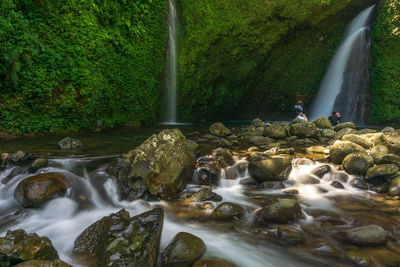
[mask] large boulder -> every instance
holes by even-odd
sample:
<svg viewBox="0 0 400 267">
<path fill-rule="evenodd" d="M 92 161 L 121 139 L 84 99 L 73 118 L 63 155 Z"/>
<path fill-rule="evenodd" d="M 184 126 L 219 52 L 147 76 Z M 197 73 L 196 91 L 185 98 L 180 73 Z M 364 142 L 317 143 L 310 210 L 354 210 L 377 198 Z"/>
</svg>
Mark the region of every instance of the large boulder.
<svg viewBox="0 0 400 267">
<path fill-rule="evenodd" d="M 153 195 L 166 199 L 174 197 L 191 181 L 196 157 L 195 151 L 198 145 L 191 140 L 187 140 L 183 134 L 177 129 L 168 129 L 152 136 L 145 141 L 142 145 L 122 156 L 124 161 L 129 167 L 129 173 L 127 179 L 134 181 L 141 180 L 146 186 L 148 191 Z"/>
<path fill-rule="evenodd" d="M 349 242 L 354 244 L 361 245 L 370 246 L 383 245 L 386 243 L 388 235 L 385 229 L 380 226 L 376 225 L 367 225 L 369 226 L 365 226 L 353 228 L 345 231 L 344 234 L 345 239 Z"/>
<path fill-rule="evenodd" d="M 70 181 L 61 173 L 45 173 L 33 176 L 26 178 L 19 183 L 16 188 L 14 192 L 14 196 L 17 201 L 24 207 L 32 207 L 30 208 L 40 207 L 44 203 L 54 198 L 64 196 L 71 185 Z"/>
<path fill-rule="evenodd" d="M 278 199 L 274 201 L 274 202 L 258 211 L 256 221 L 260 224 L 267 224 L 273 222 L 285 223 L 302 217 L 302 212 L 301 208 L 299 204 L 296 200 L 292 199 L 288 199 L 282 198 L 284 199 Z"/>
<path fill-rule="evenodd" d="M 239 205 L 234 203 L 226 202 L 221 204 L 216 208 L 214 209 L 210 216 L 210 219 L 218 221 L 227 221 L 236 219 L 240 219 L 244 214 L 246 210 Z"/>
<path fill-rule="evenodd" d="M 59 149 L 66 150 L 76 150 L 83 149 L 84 147 L 82 143 L 79 139 L 69 137 L 65 137 L 65 138 L 58 142 L 58 145 Z"/>
<path fill-rule="evenodd" d="M 385 145 L 388 148 L 389 152 L 390 153 L 400 155 L 400 137 L 397 133 L 389 134 L 382 134 L 381 138 L 382 142 L 381 144 Z"/>
<path fill-rule="evenodd" d="M 300 121 L 302 122 L 291 123 L 290 126 L 290 134 L 299 137 L 316 137 L 318 134 L 318 130 L 315 124 L 311 122 L 305 121 Z"/>
<path fill-rule="evenodd" d="M 374 165 L 374 161 L 371 156 L 365 153 L 355 152 L 357 153 L 352 153 L 346 156 L 343 161 L 343 167 L 345 171 L 349 174 L 358 175 L 364 175 L 367 171 L 368 169 Z"/>
<path fill-rule="evenodd" d="M 8 231 L 7 232 L 5 237 L 0 237 L 0 266 L 14 266 L 20 263 L 31 260 L 47 260 L 51 261 L 59 259 L 59 256 L 51 241 L 46 237 L 40 237 L 34 233 L 26 233 L 23 229 L 18 229 L 20 230 Z"/>
<path fill-rule="evenodd" d="M 379 164 L 381 165 L 377 165 L 369 169 L 366 174 L 365 179 L 368 180 L 378 179 L 385 178 L 394 174 L 398 171 L 399 171 L 399 169 L 396 165 L 392 164 Z"/>
<path fill-rule="evenodd" d="M 400 196 L 400 176 L 398 176 L 394 178 L 391 182 L 389 189 L 389 194 L 392 196 Z"/>
<path fill-rule="evenodd" d="M 195 262 L 192 267 L 236 267 L 236 265 L 226 260 L 214 257 L 209 258 L 201 259 Z"/>
<path fill-rule="evenodd" d="M 277 122 L 273 122 L 271 126 L 265 128 L 264 131 L 264 136 L 266 136 L 272 138 L 281 139 L 287 137 L 287 131 L 286 129 L 281 123 Z"/>
<path fill-rule="evenodd" d="M 352 122 L 343 122 L 345 123 L 341 123 L 335 126 L 334 129 L 337 132 L 345 128 L 350 128 L 355 129 L 355 124 Z"/>
<path fill-rule="evenodd" d="M 261 181 L 275 180 L 279 179 L 279 175 L 283 172 L 289 167 L 291 163 L 289 158 L 285 157 L 275 157 L 277 158 L 272 158 L 256 161 L 251 161 L 248 166 L 248 170 L 250 175 L 257 180 L 263 182 Z"/>
<path fill-rule="evenodd" d="M 123 209 L 118 212 L 105 217 L 94 223 L 83 231 L 74 242 L 73 253 L 84 262 L 91 262 L 95 266 L 156 266 L 159 251 L 160 241 L 163 225 L 164 214 L 162 209 L 157 208 L 152 210 L 130 218 L 129 212 Z"/>
<path fill-rule="evenodd" d="M 321 116 L 319 117 L 312 122 L 319 128 L 326 129 L 331 129 L 332 127 L 331 123 L 328 118 L 325 117 L 325 116 Z"/>
<path fill-rule="evenodd" d="M 346 156 L 352 153 L 359 152 L 366 153 L 366 150 L 361 146 L 352 142 L 348 141 L 337 141 L 331 146 L 330 151 L 330 157 L 333 163 L 338 164 L 342 164 L 342 162 Z"/>
<path fill-rule="evenodd" d="M 370 151 L 370 155 L 374 160 L 375 164 L 379 164 L 383 162 L 382 161 L 383 157 L 387 155 L 388 154 L 388 150 L 386 146 L 382 145 L 375 145 Z"/>
<path fill-rule="evenodd" d="M 349 141 L 357 144 L 367 149 L 371 148 L 373 145 L 373 144 L 369 139 L 364 136 L 362 136 L 355 134 L 347 134 L 342 137 L 343 142 L 344 141 Z"/>
<path fill-rule="evenodd" d="M 165 267 L 191 267 L 195 261 L 199 259 L 204 253 L 206 249 L 206 245 L 201 239 L 196 236 L 189 233 L 183 232 L 179 232 L 172 240 L 161 254 L 162 266 Z M 150 266 L 149 264 L 145 266 Z"/>
<path fill-rule="evenodd" d="M 61 260 L 47 261 L 49 260 L 30 260 L 25 262 L 16 265 L 16 267 L 74 267 Z"/>
<path fill-rule="evenodd" d="M 231 131 L 227 128 L 221 123 L 213 123 L 209 128 L 209 129 L 210 134 L 217 136 L 223 137 L 227 136 L 231 134 Z"/>
</svg>

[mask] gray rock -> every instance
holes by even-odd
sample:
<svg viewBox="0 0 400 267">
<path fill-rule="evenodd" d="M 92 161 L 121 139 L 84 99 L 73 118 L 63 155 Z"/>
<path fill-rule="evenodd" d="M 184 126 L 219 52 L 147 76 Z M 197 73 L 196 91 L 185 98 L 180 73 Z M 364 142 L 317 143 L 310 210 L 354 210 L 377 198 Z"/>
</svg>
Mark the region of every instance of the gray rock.
<svg viewBox="0 0 400 267">
<path fill-rule="evenodd" d="M 352 229 L 346 230 L 344 233 L 345 238 L 348 242 L 359 245 L 370 246 L 384 245 L 386 243 L 388 235 L 385 229 L 380 226 L 376 225 L 369 225 L 367 226 L 357 227 Z"/>
<path fill-rule="evenodd" d="M 324 177 L 323 176 L 331 171 L 331 167 L 328 165 L 322 165 L 318 167 L 317 167 L 312 170 L 311 170 L 310 174 L 312 174 L 320 178 Z"/>
<path fill-rule="evenodd" d="M 58 142 L 58 145 L 59 149 L 66 150 L 79 150 L 84 148 L 84 147 L 82 143 L 79 139 L 69 137 L 65 137 L 65 138 Z"/>
<path fill-rule="evenodd" d="M 261 182 L 271 180 L 275 180 L 279 179 L 279 175 L 286 170 L 286 169 L 290 164 L 290 160 L 285 157 L 276 157 L 278 158 L 273 158 L 257 161 L 251 161 L 248 166 L 248 170 L 250 175 L 255 179 Z"/>
<path fill-rule="evenodd" d="M 221 123 L 213 123 L 209 128 L 209 130 L 210 134 L 218 136 L 223 137 L 227 136 L 231 134 L 231 131 L 227 128 Z"/>
<path fill-rule="evenodd" d="M 244 214 L 246 210 L 239 205 L 234 203 L 226 202 L 225 202 L 216 207 L 211 214 L 210 217 L 211 220 L 220 221 L 227 221 L 240 219 Z"/>
</svg>

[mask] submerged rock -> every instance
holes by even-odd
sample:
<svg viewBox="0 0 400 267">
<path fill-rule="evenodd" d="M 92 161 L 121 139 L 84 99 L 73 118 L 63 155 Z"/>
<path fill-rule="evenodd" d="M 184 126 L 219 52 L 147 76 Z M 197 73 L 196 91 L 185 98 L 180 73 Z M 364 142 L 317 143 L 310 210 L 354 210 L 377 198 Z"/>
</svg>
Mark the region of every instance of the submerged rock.
<svg viewBox="0 0 400 267">
<path fill-rule="evenodd" d="M 65 138 L 58 142 L 58 145 L 59 149 L 66 150 L 76 150 L 83 149 L 84 147 L 82 143 L 79 139 L 68 137 Z"/>
<path fill-rule="evenodd" d="M 15 166 L 9 174 L 1 180 L 1 183 L 6 184 L 10 181 L 15 177 L 25 172 L 23 168 L 19 166 Z"/>
<path fill-rule="evenodd" d="M 334 246 L 328 243 L 322 243 L 318 245 L 311 251 L 315 254 L 321 256 L 333 258 L 340 258 L 341 256 L 341 252 Z"/>
<path fill-rule="evenodd" d="M 237 266 L 233 263 L 226 260 L 214 257 L 212 257 L 210 258 L 200 259 L 193 264 L 192 267 L 235 267 Z"/>
<path fill-rule="evenodd" d="M 223 137 L 227 136 L 231 134 L 231 131 L 227 128 L 221 123 L 213 123 L 209 128 L 209 130 L 210 134 L 218 136 Z"/>
<path fill-rule="evenodd" d="M 160 241 L 163 225 L 164 214 L 162 209 L 157 208 L 133 217 L 130 217 L 129 213 L 123 209 L 118 212 L 105 217 L 94 223 L 83 231 L 74 242 L 73 253 L 78 256 L 86 265 L 93 266 L 156 266 L 159 251 Z"/>
<path fill-rule="evenodd" d="M 368 169 L 374 165 L 374 161 L 372 157 L 365 153 L 355 152 L 357 153 L 352 153 L 346 156 L 342 162 L 344 170 L 349 174 L 358 175 L 364 175 L 367 171 Z"/>
<path fill-rule="evenodd" d="M 189 267 L 205 253 L 206 247 L 205 243 L 201 239 L 196 236 L 189 233 L 183 232 L 179 232 L 173 239 L 164 250 L 161 255 L 162 265 L 164 267 L 171 267 L 175 266 L 184 267 Z M 141 265 L 144 266 L 151 266 L 149 265 Z"/>
<path fill-rule="evenodd" d="M 244 215 L 245 211 L 246 210 L 239 205 L 234 203 L 226 202 L 221 204 L 216 208 L 214 209 L 210 216 L 210 219 L 218 221 L 224 221 L 235 220 L 239 219 Z"/>
<path fill-rule="evenodd" d="M 19 183 L 14 192 L 14 196 L 17 201 L 24 207 L 29 207 L 33 208 L 41 206 L 45 202 L 54 198 L 64 196 L 71 184 L 67 178 L 63 175 L 59 173 L 45 173 L 36 175 L 26 178 Z"/>
<path fill-rule="evenodd" d="M 279 199 L 270 204 L 258 211 L 256 221 L 260 224 L 267 224 L 273 222 L 278 222 L 285 223 L 302 217 L 302 212 L 299 204 L 296 200 L 292 199 L 287 199 Z"/>
<path fill-rule="evenodd" d="M 362 267 L 366 267 L 371 266 L 371 260 L 369 256 L 365 253 L 361 251 L 356 250 L 352 250 L 352 251 L 347 252 L 346 257 L 356 265 Z"/>
<path fill-rule="evenodd" d="M 7 232 L 5 237 L 0 237 L 0 266 L 13 266 L 20 263 L 31 260 L 47 260 L 51 261 L 59 259 L 59 256 L 51 241 L 46 237 L 40 237 L 34 233 L 26 233 L 23 229 L 18 229 L 20 230 L 8 231 Z"/>
<path fill-rule="evenodd" d="M 145 184 L 148 191 L 153 195 L 161 197 L 163 199 L 167 199 L 175 197 L 191 180 L 193 172 L 196 156 L 195 151 L 198 145 L 192 141 L 186 139 L 184 135 L 176 128 L 171 130 L 164 130 L 158 134 L 153 135 L 149 138 L 141 145 L 135 149 L 122 156 L 130 170 L 127 179 L 135 182 L 140 180 Z"/>
<path fill-rule="evenodd" d="M 366 153 L 366 150 L 362 147 L 361 146 L 356 144 L 349 141 L 337 141 L 331 146 L 330 151 L 330 157 L 333 163 L 338 164 L 342 164 L 342 162 L 346 156 L 352 153 L 359 152 Z"/>
<path fill-rule="evenodd" d="M 296 244 L 304 243 L 305 241 L 305 237 L 304 233 L 300 230 L 291 226 L 282 225 L 278 225 L 276 233 L 277 233 L 277 238 L 282 242 L 285 244 L 295 245 Z"/>
<path fill-rule="evenodd" d="M 382 245 L 386 243 L 388 236 L 388 235 L 385 229 L 380 226 L 376 225 L 370 225 L 366 226 L 358 227 L 351 229 L 347 230 L 344 232 L 344 236 L 347 241 L 358 245 L 373 246 Z"/>
</svg>

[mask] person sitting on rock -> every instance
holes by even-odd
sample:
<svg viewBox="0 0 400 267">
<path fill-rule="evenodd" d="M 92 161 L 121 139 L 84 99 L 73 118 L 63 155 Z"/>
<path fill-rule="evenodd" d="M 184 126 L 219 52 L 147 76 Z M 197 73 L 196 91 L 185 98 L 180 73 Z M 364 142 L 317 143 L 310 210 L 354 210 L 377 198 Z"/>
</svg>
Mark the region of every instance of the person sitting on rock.
<svg viewBox="0 0 400 267">
<path fill-rule="evenodd" d="M 336 112 L 336 116 L 338 119 L 338 123 L 341 123 L 341 114 L 338 112 Z"/>
<path fill-rule="evenodd" d="M 332 126 L 335 126 L 340 123 L 340 119 L 337 115 L 337 112 L 335 111 L 333 111 L 331 115 L 331 116 L 328 117 L 329 121 L 331 122 Z"/>
<path fill-rule="evenodd" d="M 297 112 L 297 116 L 296 119 L 300 119 L 303 120 L 308 121 L 308 119 L 306 115 L 302 112 Z"/>
<path fill-rule="evenodd" d="M 301 100 L 297 101 L 297 102 L 294 107 L 296 113 L 298 116 L 298 113 L 303 113 L 304 109 L 303 106 L 303 102 L 304 101 Z"/>
</svg>

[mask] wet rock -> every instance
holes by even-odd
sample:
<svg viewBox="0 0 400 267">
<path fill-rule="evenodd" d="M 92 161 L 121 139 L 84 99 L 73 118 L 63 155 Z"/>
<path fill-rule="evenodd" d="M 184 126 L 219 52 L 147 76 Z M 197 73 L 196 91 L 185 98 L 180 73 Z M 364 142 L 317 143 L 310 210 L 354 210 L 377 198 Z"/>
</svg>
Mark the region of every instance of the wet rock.
<svg viewBox="0 0 400 267">
<path fill-rule="evenodd" d="M 335 188 L 339 189 L 343 189 L 345 188 L 343 184 L 338 181 L 332 181 L 330 185 Z"/>
<path fill-rule="evenodd" d="M 344 222 L 339 215 L 333 212 L 325 210 L 317 209 L 313 210 L 309 210 L 305 211 L 310 215 L 313 216 L 316 221 L 324 223 L 324 222 L 328 222 L 334 225 L 337 225 L 344 224 Z"/>
<path fill-rule="evenodd" d="M 257 118 L 255 120 L 254 118 L 251 122 L 251 125 L 255 127 L 264 127 L 265 125 L 265 124 L 261 119 Z"/>
<path fill-rule="evenodd" d="M 331 146 L 330 151 L 330 157 L 333 163 L 338 164 L 342 164 L 342 162 L 346 156 L 352 153 L 359 152 L 366 153 L 366 150 L 362 147 L 361 146 L 356 144 L 349 141 L 337 141 Z"/>
<path fill-rule="evenodd" d="M 290 125 L 290 134 L 293 135 L 300 137 L 315 137 L 318 135 L 318 131 L 316 126 L 315 124 L 311 122 L 302 121 L 300 122 L 301 121 L 294 123 L 292 122 Z"/>
<path fill-rule="evenodd" d="M 350 185 L 354 187 L 359 189 L 366 190 L 368 189 L 368 186 L 363 178 L 355 178 L 350 181 Z"/>
<path fill-rule="evenodd" d="M 266 127 L 264 130 L 264 136 L 266 136 L 272 138 L 281 139 L 287 137 L 287 131 L 285 127 L 283 126 L 278 122 L 274 122 L 270 127 Z"/>
<path fill-rule="evenodd" d="M 5 237 L 0 237 L 0 266 L 13 266 L 22 262 L 32 260 L 49 260 L 51 261 L 59 259 L 59 256 L 51 241 L 46 237 L 41 237 L 34 233 L 26 233 L 23 229 L 18 229 L 20 230 L 8 231 L 7 232 Z"/>
<path fill-rule="evenodd" d="M 258 181 L 262 181 L 260 182 L 271 180 L 275 180 L 279 179 L 279 175 L 286 170 L 286 169 L 291 163 L 289 158 L 285 157 L 276 157 L 258 161 L 251 161 L 248 166 L 248 170 L 250 175 Z"/>
<path fill-rule="evenodd" d="M 68 137 L 65 138 L 58 142 L 58 145 L 59 149 L 66 150 L 79 150 L 84 148 L 83 144 L 82 143 L 79 139 Z"/>
<path fill-rule="evenodd" d="M 40 260 L 30 260 L 16 265 L 16 267 L 72 267 L 72 266 L 63 261 L 59 260 L 52 261 Z"/>
<path fill-rule="evenodd" d="M 299 191 L 298 190 L 293 188 L 291 188 L 287 189 L 283 190 L 283 191 L 285 194 L 294 195 L 298 195 L 299 193 Z"/>
<path fill-rule="evenodd" d="M 202 157 L 197 160 L 197 164 L 198 166 L 194 172 L 194 174 L 193 179 L 196 184 L 203 185 L 218 185 L 219 183 L 219 172 L 218 168 L 214 165 L 211 158 Z"/>
<path fill-rule="evenodd" d="M 39 207 L 45 202 L 54 198 L 64 196 L 67 190 L 71 185 L 68 179 L 63 175 L 59 173 L 45 173 L 36 175 L 26 178 L 19 183 L 14 192 L 14 198 L 24 207 L 30 207 L 32 208 Z"/>
<path fill-rule="evenodd" d="M 201 239 L 196 236 L 189 233 L 184 232 L 180 232 L 172 240 L 161 254 L 162 264 L 163 267 L 171 267 L 175 266 L 184 267 L 189 267 L 205 253 L 206 247 L 205 243 Z"/>
<path fill-rule="evenodd" d="M 385 229 L 380 226 L 376 225 L 369 225 L 367 226 L 357 227 L 352 229 L 346 230 L 344 234 L 345 239 L 349 242 L 357 245 L 372 246 L 382 245 L 386 243 L 388 235 Z"/>
<path fill-rule="evenodd" d="M 32 159 L 30 155 L 22 151 L 17 151 L 17 152 L 10 154 L 7 158 L 8 163 L 15 165 L 19 165 L 23 164 L 28 161 Z"/>
<path fill-rule="evenodd" d="M 369 139 L 364 136 L 359 135 L 355 134 L 347 134 L 342 137 L 343 142 L 344 141 L 349 141 L 357 144 L 367 149 L 372 147 L 373 145 L 373 144 Z"/>
<path fill-rule="evenodd" d="M 398 176 L 394 178 L 391 182 L 389 189 L 389 194 L 392 196 L 400 196 L 400 176 Z"/>
<path fill-rule="evenodd" d="M 371 188 L 371 190 L 375 191 L 377 193 L 382 194 L 388 192 L 389 188 L 389 184 L 387 183 L 381 183 L 383 184 L 376 185 Z"/>
<path fill-rule="evenodd" d="M 346 255 L 348 259 L 356 265 L 362 267 L 367 267 L 371 266 L 371 260 L 369 256 L 361 251 L 355 250 L 354 250 L 347 252 L 347 254 Z"/>
<path fill-rule="evenodd" d="M 239 219 L 244 215 L 245 211 L 246 210 L 239 205 L 234 203 L 226 202 L 221 204 L 216 208 L 214 209 L 210 216 L 210 219 L 218 221 L 227 221 Z"/>
<path fill-rule="evenodd" d="M 222 201 L 222 197 L 219 195 L 211 191 L 213 190 L 209 189 L 200 189 L 199 191 L 195 192 L 190 196 L 185 199 L 185 201 L 190 202 L 199 202 L 206 201 L 210 200 L 218 202 L 218 201 Z"/>
<path fill-rule="evenodd" d="M 297 158 L 295 159 L 294 159 L 292 163 L 294 167 L 305 165 L 309 166 L 310 165 L 314 165 L 314 161 L 311 160 L 307 158 Z"/>
<path fill-rule="evenodd" d="M 371 259 L 371 261 L 375 264 L 372 266 L 398 267 L 400 264 L 400 257 L 399 253 L 397 253 L 390 251 L 386 249 L 381 249 L 375 248 L 377 249 L 369 248 L 371 249 L 366 249 L 364 250 L 368 255 Z"/>
<path fill-rule="evenodd" d="M 330 139 L 334 138 L 336 136 L 336 132 L 334 130 L 330 129 L 321 129 L 321 133 L 322 137 Z"/>
<path fill-rule="evenodd" d="M 392 164 L 381 164 L 373 167 L 368 170 L 365 177 L 366 180 L 378 179 L 382 179 L 388 176 L 395 174 L 399 169 L 396 165 Z"/>
<path fill-rule="evenodd" d="M 252 177 L 248 177 L 248 178 L 241 179 L 239 182 L 240 185 L 249 186 L 255 186 L 257 185 L 257 181 L 253 178 Z"/>
<path fill-rule="evenodd" d="M 221 123 L 213 123 L 209 128 L 210 135 L 211 134 L 217 136 L 223 137 L 227 136 L 231 134 L 231 131 L 227 128 Z"/>
<path fill-rule="evenodd" d="M 275 229 L 277 230 L 273 232 L 274 238 L 278 239 L 279 241 L 285 244 L 294 245 L 302 243 L 306 242 L 305 241 L 305 237 L 304 233 L 300 230 L 291 226 L 281 225 L 280 225 Z"/>
<path fill-rule="evenodd" d="M 0 181 L 4 184 L 6 184 L 10 181 L 15 177 L 23 173 L 24 173 L 24 169 L 23 168 L 19 166 L 15 166 L 11 172 L 5 177 Z"/>
<path fill-rule="evenodd" d="M 352 153 L 346 156 L 342 162 L 344 170 L 349 174 L 358 175 L 364 175 L 367 171 L 368 169 L 374 165 L 374 161 L 372 157 L 365 153 L 355 152 L 357 153 Z"/>
<path fill-rule="evenodd" d="M 74 242 L 73 253 L 79 257 L 83 262 L 90 263 L 90 266 L 155 266 L 157 262 L 164 216 L 163 209 L 157 208 L 133 217 L 130 217 L 129 213 L 123 209 L 118 212 L 105 217 L 94 223 L 83 231 Z"/>
<path fill-rule="evenodd" d="M 299 204 L 296 200 L 290 199 L 277 199 L 277 200 L 258 211 L 256 221 L 260 224 L 267 224 L 273 222 L 287 223 L 287 222 L 295 220 L 302 216 L 302 212 Z"/>
<path fill-rule="evenodd" d="M 250 143 L 256 146 L 261 146 L 270 144 L 270 143 L 274 141 L 272 139 L 268 137 L 258 136 L 247 136 L 245 140 Z"/>
<path fill-rule="evenodd" d="M 123 159 L 129 168 L 128 180 L 135 181 L 141 180 L 146 186 L 148 191 L 153 195 L 165 199 L 173 198 L 191 181 L 196 157 L 195 151 L 198 145 L 192 141 L 186 139 L 178 129 L 173 129 L 169 130 L 164 130 L 158 134 L 153 135 L 137 148 L 123 155 Z"/>
<path fill-rule="evenodd" d="M 355 124 L 352 122 L 343 122 L 345 123 L 341 123 L 335 126 L 334 129 L 337 132 L 345 128 L 350 128 L 355 129 Z"/>
<path fill-rule="evenodd" d="M 320 182 L 320 180 L 314 176 L 309 174 L 301 174 L 295 177 L 296 181 L 296 182 L 302 184 L 319 184 Z"/>
<path fill-rule="evenodd" d="M 345 183 L 348 181 L 349 177 L 346 173 L 342 172 L 335 172 L 330 175 L 332 179 L 333 180 L 334 180 Z"/>
<path fill-rule="evenodd" d="M 324 177 L 323 176 L 331 171 L 331 167 L 328 165 L 324 165 L 317 167 L 312 170 L 311 170 L 310 174 L 314 175 L 320 178 Z"/>
<path fill-rule="evenodd" d="M 261 185 L 263 189 L 281 189 L 285 188 L 285 187 L 281 181 L 265 181 L 267 182 L 263 182 Z"/>
<path fill-rule="evenodd" d="M 400 156 L 393 154 L 388 154 L 384 156 L 383 155 L 381 162 L 384 164 L 394 164 L 399 167 L 400 167 Z"/>
<path fill-rule="evenodd" d="M 325 116 L 321 116 L 319 117 L 312 122 L 319 128 L 327 129 L 331 129 L 332 127 L 331 123 L 328 118 L 326 118 Z"/>
<path fill-rule="evenodd" d="M 218 148 L 214 150 L 213 150 L 211 154 L 211 156 L 213 160 L 213 164 L 219 168 L 225 168 L 234 164 L 235 164 L 235 162 L 233 154 L 230 150 L 223 148 Z"/>
<path fill-rule="evenodd" d="M 341 256 L 341 252 L 334 246 L 330 244 L 326 243 L 322 243 L 318 245 L 312 250 L 312 253 L 321 256 L 326 257 L 335 258 L 339 259 Z"/>
<path fill-rule="evenodd" d="M 348 134 L 352 134 L 356 133 L 356 130 L 355 130 L 351 128 L 346 128 L 342 129 L 340 131 L 336 132 L 335 133 L 334 139 L 337 140 L 341 140 L 343 136 L 347 135 Z"/>
<path fill-rule="evenodd" d="M 236 267 L 236 265 L 235 264 L 223 259 L 212 257 L 211 258 L 201 259 L 195 262 L 192 266 L 193 267 Z"/>
<path fill-rule="evenodd" d="M 32 164 L 31 164 L 29 168 L 29 172 L 33 173 L 37 171 L 38 169 L 43 168 L 48 166 L 48 159 L 46 158 L 36 158 Z"/>
</svg>

